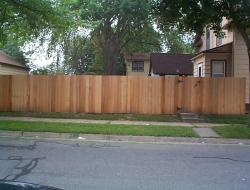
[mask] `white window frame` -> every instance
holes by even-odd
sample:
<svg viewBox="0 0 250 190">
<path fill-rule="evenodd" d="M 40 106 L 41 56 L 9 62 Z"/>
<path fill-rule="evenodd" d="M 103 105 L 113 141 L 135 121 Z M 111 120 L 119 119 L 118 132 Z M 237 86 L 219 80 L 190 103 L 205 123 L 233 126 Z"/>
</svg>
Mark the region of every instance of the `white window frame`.
<svg viewBox="0 0 250 190">
<path fill-rule="evenodd" d="M 197 67 L 198 69 L 198 77 L 204 77 L 202 76 L 204 76 L 203 71 L 203 63 L 199 63 Z M 201 76 L 200 75 L 199 70 L 201 67 Z"/>
<path fill-rule="evenodd" d="M 224 60 L 212 60 L 211 63 L 211 76 L 214 77 L 225 77 L 226 75 L 226 61 Z M 213 64 L 215 64 L 215 63 L 219 64 L 217 63 L 223 63 L 223 73 L 213 73 Z"/>
</svg>

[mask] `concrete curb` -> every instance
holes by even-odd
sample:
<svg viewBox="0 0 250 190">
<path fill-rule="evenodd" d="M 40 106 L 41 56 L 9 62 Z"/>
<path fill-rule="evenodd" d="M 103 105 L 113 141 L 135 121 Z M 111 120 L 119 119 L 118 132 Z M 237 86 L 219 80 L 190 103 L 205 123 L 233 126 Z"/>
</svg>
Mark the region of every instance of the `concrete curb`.
<svg viewBox="0 0 250 190">
<path fill-rule="evenodd" d="M 204 123 L 198 123 L 178 122 L 164 122 L 144 121 L 139 121 L 119 120 L 98 120 L 78 119 L 67 119 L 49 118 L 45 118 L 25 117 L 14 117 L 0 116 L 0 120 L 22 121 L 35 122 L 48 122 L 67 123 L 76 123 L 95 124 L 111 124 L 130 125 L 149 125 L 168 126 L 177 126 L 188 127 L 197 128 L 201 127 L 202 128 L 206 127 L 223 126 L 227 125 L 228 124 L 224 124 Z"/>
<path fill-rule="evenodd" d="M 40 132 L 32 132 L 4 131 L 0 131 L 0 137 L 23 138 L 46 138 L 50 139 L 71 140 L 77 140 L 85 142 L 83 141 L 89 142 L 87 141 L 106 142 L 125 142 L 148 143 L 171 143 L 194 144 L 215 144 L 220 145 L 218 144 L 225 145 L 250 145 L 250 140 L 246 139 L 233 139 L 211 138 L 198 138 L 176 137 L 164 137 L 142 136 L 127 136 L 111 135 L 89 134 L 80 134 L 62 133 Z"/>
</svg>

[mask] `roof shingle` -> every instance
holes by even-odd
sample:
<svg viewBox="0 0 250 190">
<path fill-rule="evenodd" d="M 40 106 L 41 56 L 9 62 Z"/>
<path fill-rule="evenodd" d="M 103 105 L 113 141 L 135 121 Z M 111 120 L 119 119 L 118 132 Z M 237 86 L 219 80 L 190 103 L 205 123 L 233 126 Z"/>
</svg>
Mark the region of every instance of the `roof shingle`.
<svg viewBox="0 0 250 190">
<path fill-rule="evenodd" d="M 13 66 L 21 67 L 27 69 L 28 69 L 26 66 L 20 63 L 7 54 L 2 51 L 0 51 L 0 63 L 1 63 Z"/>
<path fill-rule="evenodd" d="M 152 53 L 150 57 L 151 64 L 150 73 L 152 68 L 154 74 L 165 75 L 192 75 L 193 73 L 193 64 L 191 60 L 191 58 L 195 55 L 193 54 L 180 54 L 162 53 Z"/>
</svg>

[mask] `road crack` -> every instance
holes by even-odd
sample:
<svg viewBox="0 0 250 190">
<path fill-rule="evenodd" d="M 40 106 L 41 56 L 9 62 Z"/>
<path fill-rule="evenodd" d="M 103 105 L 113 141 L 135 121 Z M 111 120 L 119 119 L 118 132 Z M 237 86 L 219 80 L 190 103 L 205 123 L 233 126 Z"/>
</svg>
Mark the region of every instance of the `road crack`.
<svg viewBox="0 0 250 190">
<path fill-rule="evenodd" d="M 31 173 L 34 168 L 36 168 L 40 160 L 43 160 L 47 158 L 45 157 L 37 157 L 29 159 L 28 158 L 24 158 L 21 156 L 11 156 L 6 159 L 0 159 L 0 160 L 11 161 L 18 161 L 17 165 L 14 166 L 14 169 L 18 171 L 16 174 L 11 173 L 11 174 L 6 175 L 4 178 L 0 179 L 1 180 L 12 180 L 10 181 L 16 180 L 21 177 L 27 175 Z M 24 164 L 23 165 L 24 161 L 27 161 L 28 159 L 28 163 Z"/>
<path fill-rule="evenodd" d="M 216 159 L 225 160 L 229 160 L 235 162 L 237 162 L 250 163 L 250 160 L 242 160 L 234 159 L 226 157 L 199 157 L 197 156 L 192 158 L 203 159 Z"/>
</svg>

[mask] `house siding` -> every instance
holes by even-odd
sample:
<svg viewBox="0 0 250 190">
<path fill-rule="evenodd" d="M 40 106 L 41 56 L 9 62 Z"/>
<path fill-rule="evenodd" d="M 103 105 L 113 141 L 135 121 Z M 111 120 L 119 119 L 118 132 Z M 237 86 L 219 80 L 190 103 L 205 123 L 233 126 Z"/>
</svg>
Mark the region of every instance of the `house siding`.
<svg viewBox="0 0 250 190">
<path fill-rule="evenodd" d="M 233 32 L 231 31 L 226 30 L 226 32 L 224 29 L 225 35 L 225 36 L 222 40 L 222 44 L 227 44 L 233 42 L 233 38 L 234 40 L 233 36 Z"/>
<path fill-rule="evenodd" d="M 249 60 L 247 52 L 247 47 L 244 41 L 244 40 L 238 31 L 235 29 L 234 35 L 233 56 L 234 65 L 233 70 L 234 77 L 241 77 L 246 78 L 246 103 L 249 103 Z"/>
<path fill-rule="evenodd" d="M 132 69 L 132 61 L 127 61 L 126 64 L 126 71 L 127 71 L 126 75 L 129 76 L 136 76 L 134 75 L 139 76 L 148 76 L 149 72 L 150 65 L 150 61 L 144 61 L 144 71 L 142 72 L 133 72 Z"/>
<path fill-rule="evenodd" d="M 234 32 L 230 30 L 223 30 L 224 34 L 224 37 L 222 39 L 222 43 L 221 45 L 227 44 L 233 42 L 234 40 Z M 210 30 L 210 49 L 213 48 L 217 47 L 216 42 L 216 36 L 213 30 Z M 200 51 L 205 51 L 206 49 L 206 33 L 204 29 L 204 34 L 201 38 L 203 43 L 199 50 Z"/>
<path fill-rule="evenodd" d="M 0 75 L 17 75 L 22 74 L 20 75 L 24 74 L 28 74 L 28 71 L 25 69 L 19 68 L 19 67 L 4 65 L 6 64 L 0 64 Z"/>
<path fill-rule="evenodd" d="M 210 53 L 212 54 L 207 54 L 205 60 L 205 65 L 206 71 L 205 76 L 211 76 L 211 62 L 214 60 L 225 60 L 226 62 L 226 77 L 231 77 L 232 75 L 232 57 L 231 53 Z"/>
<path fill-rule="evenodd" d="M 211 64 L 212 60 L 225 60 L 226 62 L 226 76 L 228 77 L 232 76 L 232 57 L 230 53 L 207 53 L 206 55 L 204 54 L 203 53 L 200 57 L 193 59 L 194 67 L 194 77 L 198 77 L 198 66 L 201 62 L 202 64 L 202 70 L 203 76 L 208 77 L 212 76 L 211 75 Z"/>
<path fill-rule="evenodd" d="M 203 51 L 206 50 L 206 35 L 204 30 L 204 35 L 202 35 L 201 40 L 202 38 L 202 42 L 203 42 L 201 47 L 200 47 L 199 51 Z"/>
<path fill-rule="evenodd" d="M 224 30 L 223 29 L 224 35 L 224 37 L 222 39 L 222 43 L 221 45 L 227 44 L 233 42 L 233 33 L 232 31 Z M 211 31 L 211 37 L 210 44 L 211 42 L 210 47 L 211 48 L 219 47 L 216 45 L 216 40 L 217 38 L 214 32 L 213 31 L 212 29 Z"/>
<path fill-rule="evenodd" d="M 249 100 L 250 93 L 249 82 L 250 78 L 249 77 L 249 60 L 247 51 L 247 47 L 242 36 L 236 28 L 229 28 L 231 29 L 226 29 L 222 31 L 226 34 L 225 35 L 222 39 L 222 43 L 221 45 L 232 43 L 232 53 L 211 53 L 201 54 L 201 56 L 193 59 L 194 67 L 194 76 L 198 76 L 198 65 L 199 63 L 204 61 L 204 68 L 205 76 L 211 76 L 211 60 L 221 60 L 225 59 L 227 61 L 226 70 L 226 76 L 233 77 L 238 77 L 245 78 L 246 80 L 246 103 L 250 103 Z M 213 31 L 211 29 L 210 34 L 210 49 L 217 47 L 216 44 L 216 37 Z M 205 50 L 206 50 L 206 29 L 204 29 L 204 34 L 201 38 L 203 42 L 203 43 L 199 50 L 201 52 Z M 223 18 L 222 26 L 226 28 L 228 28 L 226 25 L 228 24 L 228 20 L 225 18 Z"/>
</svg>

